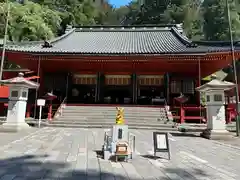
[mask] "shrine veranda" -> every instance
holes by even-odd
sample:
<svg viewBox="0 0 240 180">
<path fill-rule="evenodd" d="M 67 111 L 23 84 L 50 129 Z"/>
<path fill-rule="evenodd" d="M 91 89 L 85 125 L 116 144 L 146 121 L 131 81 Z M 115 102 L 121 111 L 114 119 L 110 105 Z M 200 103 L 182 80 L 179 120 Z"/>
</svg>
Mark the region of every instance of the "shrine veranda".
<svg viewBox="0 0 240 180">
<path fill-rule="evenodd" d="M 64 35 L 47 42 L 27 42 L 15 43 L 7 42 L 6 60 L 18 64 L 22 67 L 32 71 L 34 75 L 39 77 L 40 87 L 38 91 L 38 98 L 50 91 L 57 96 L 60 102 L 67 97 L 67 103 L 72 104 L 108 104 L 143 105 L 174 105 L 174 98 L 179 96 L 181 92 L 189 98 L 188 103 L 199 107 L 199 93 L 195 92 L 195 88 L 204 83 L 203 78 L 225 67 L 229 66 L 232 62 L 232 57 L 230 43 L 226 42 L 194 42 L 189 39 L 174 26 L 94 26 L 90 27 L 85 26 L 77 28 L 68 28 Z M 240 56 L 240 47 L 236 42 L 235 47 L 235 56 L 237 60 Z M 4 72 L 4 79 L 12 77 L 14 73 Z M 34 94 L 29 99 L 35 99 Z"/>
</svg>

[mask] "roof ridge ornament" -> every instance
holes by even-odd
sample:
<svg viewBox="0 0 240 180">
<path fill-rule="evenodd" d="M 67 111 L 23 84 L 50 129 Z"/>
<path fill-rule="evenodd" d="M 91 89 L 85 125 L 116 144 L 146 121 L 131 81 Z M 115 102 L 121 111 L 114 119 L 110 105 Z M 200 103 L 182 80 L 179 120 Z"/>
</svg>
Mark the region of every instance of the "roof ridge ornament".
<svg viewBox="0 0 240 180">
<path fill-rule="evenodd" d="M 67 25 L 65 30 L 65 34 L 73 29 L 74 28 L 70 25 Z"/>
<path fill-rule="evenodd" d="M 18 72 L 18 77 L 24 77 L 24 73 L 20 72 L 19 74 Z"/>
<path fill-rule="evenodd" d="M 180 24 L 176 24 L 176 28 L 182 35 L 184 31 L 183 30 L 183 23 L 178 23 Z"/>
<path fill-rule="evenodd" d="M 196 48 L 198 45 L 196 43 L 190 42 L 192 43 L 187 43 L 186 46 L 188 48 Z"/>
<path fill-rule="evenodd" d="M 42 48 L 49 48 L 53 47 L 50 42 L 45 40 L 43 46 L 42 44 Z"/>
</svg>

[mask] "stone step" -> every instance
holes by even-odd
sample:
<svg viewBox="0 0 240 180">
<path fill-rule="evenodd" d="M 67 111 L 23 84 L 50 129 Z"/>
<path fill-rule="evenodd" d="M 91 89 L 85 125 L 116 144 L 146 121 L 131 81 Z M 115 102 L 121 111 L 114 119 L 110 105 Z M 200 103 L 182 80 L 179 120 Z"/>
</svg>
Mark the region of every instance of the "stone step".
<svg viewBox="0 0 240 180">
<path fill-rule="evenodd" d="M 90 113 L 62 113 L 62 116 L 107 116 L 116 117 L 116 114 L 99 113 L 94 113 L 88 112 Z M 168 115 L 157 113 L 159 114 L 154 114 L 148 113 L 150 114 L 146 113 L 142 113 L 144 114 L 124 114 L 124 117 L 152 117 L 150 116 L 155 117 L 166 116 Z"/>
<path fill-rule="evenodd" d="M 63 110 L 63 115 L 58 118 L 54 120 L 48 126 L 61 127 L 78 127 L 106 128 L 104 127 L 111 128 L 115 123 L 116 114 L 117 112 L 116 107 L 86 106 L 66 106 Z M 170 131 L 178 129 L 177 128 L 173 129 L 171 124 L 162 124 L 167 121 L 167 117 L 166 113 L 165 108 L 159 108 L 161 107 L 156 108 L 136 107 L 128 107 L 120 106 L 124 108 L 124 117 L 126 121 L 130 128 L 132 127 L 136 128 L 149 129 L 162 129 L 165 131 Z"/>
<path fill-rule="evenodd" d="M 80 110 L 69 111 L 63 110 L 63 113 L 69 113 L 67 114 L 76 113 L 80 113 L 78 114 L 85 113 L 94 113 L 98 114 L 99 113 L 111 114 L 115 114 L 118 112 L 114 111 L 106 111 L 108 110 L 100 111 L 91 110 L 85 111 L 78 111 Z M 167 113 L 164 111 L 151 111 L 153 112 L 145 111 L 125 111 L 124 114 L 154 114 Z"/>
<path fill-rule="evenodd" d="M 116 111 L 116 108 L 114 107 L 99 107 L 101 106 L 96 107 L 92 106 L 85 107 L 81 106 L 83 107 L 74 106 L 76 107 L 70 107 L 68 106 L 63 109 L 74 110 L 90 110 L 88 109 L 92 110 L 90 109 L 99 110 L 105 110 Z M 125 111 L 132 110 L 147 111 L 158 111 L 162 109 L 166 109 L 164 107 L 154 108 L 141 108 L 135 107 L 129 108 L 123 107 Z"/>
<path fill-rule="evenodd" d="M 93 111 L 87 111 L 83 112 L 79 111 L 62 111 L 63 113 L 70 114 L 86 114 L 90 113 L 101 114 L 112 114 L 116 115 L 116 112 L 110 111 L 95 111 L 91 110 Z M 166 114 L 166 112 L 164 111 L 151 112 L 147 112 L 135 111 L 137 112 L 133 111 L 128 111 L 130 112 L 124 112 L 124 115 L 133 114 L 137 115 L 140 114 Z"/>
<path fill-rule="evenodd" d="M 66 124 L 64 123 L 71 124 L 88 124 L 90 125 L 103 124 L 101 125 L 106 124 L 113 124 L 111 125 L 115 124 L 115 121 L 103 121 L 101 122 L 97 121 L 99 122 L 89 121 L 65 121 L 67 120 L 57 121 L 55 120 L 49 123 L 54 124 Z M 131 125 L 148 126 L 155 126 L 168 127 L 170 128 L 174 125 L 172 124 L 168 124 L 160 123 L 154 122 L 156 123 L 142 122 L 127 122 L 127 125 L 131 126 Z"/>
<path fill-rule="evenodd" d="M 53 124 L 48 124 L 48 127 L 61 127 L 78 128 L 112 128 L 113 125 L 111 124 L 103 124 L 105 125 L 99 124 L 92 125 L 84 124 L 77 125 L 75 124 L 63 124 L 51 123 Z M 176 128 L 167 128 L 159 126 L 160 127 L 151 126 L 147 126 L 133 125 L 129 125 L 129 129 L 144 129 L 155 130 L 167 132 L 176 132 L 179 130 Z"/>
<path fill-rule="evenodd" d="M 91 121 L 105 121 L 107 120 L 114 121 L 117 119 L 114 117 L 106 117 L 102 116 L 96 117 L 88 117 L 84 116 L 74 117 L 65 116 L 61 116 L 61 117 L 56 118 L 56 120 L 67 120 L 82 121 L 86 120 Z M 157 122 L 163 120 L 168 118 L 162 117 L 147 117 L 149 118 L 141 117 L 130 117 L 132 118 L 128 117 L 130 118 L 124 118 L 126 122 L 127 121 L 140 121 Z"/>
<path fill-rule="evenodd" d="M 57 119 L 55 120 L 61 120 L 72 121 L 70 120 L 77 121 L 99 121 L 97 122 L 106 121 L 115 121 L 115 117 L 112 118 L 108 117 L 60 117 Z M 134 121 L 139 122 L 143 121 L 150 122 L 157 122 L 166 120 L 168 119 L 163 117 L 161 118 L 162 117 L 154 118 L 145 118 L 137 117 L 133 117 L 131 118 L 125 118 L 125 121 L 129 122 Z"/>
<path fill-rule="evenodd" d="M 66 109 L 89 109 L 93 108 L 98 109 L 112 109 L 116 110 L 116 107 L 121 107 L 125 109 L 150 109 L 148 110 L 154 109 L 152 110 L 156 109 L 160 109 L 165 107 L 164 106 L 154 107 L 137 106 L 131 106 L 133 107 L 129 106 L 119 105 L 120 106 L 115 105 L 117 106 L 97 106 L 91 105 L 93 106 L 65 106 Z"/>
<path fill-rule="evenodd" d="M 88 113 L 90 114 L 62 114 L 61 118 L 62 117 L 74 117 L 72 118 L 77 117 L 98 117 L 107 118 L 105 117 L 114 118 L 115 120 L 116 116 L 117 115 L 103 114 L 94 114 Z M 160 115 L 162 114 L 154 115 L 151 114 L 147 115 L 124 115 L 124 119 L 131 118 L 153 118 L 168 117 L 165 115 Z"/>
<path fill-rule="evenodd" d="M 94 113 L 98 114 L 102 113 L 109 114 L 115 114 L 118 112 L 114 111 L 97 111 L 93 110 L 85 111 L 76 111 L 78 110 L 74 111 L 68 111 L 64 110 L 61 112 L 65 113 L 69 113 L 67 114 L 74 113 Z M 126 114 L 140 114 L 138 113 L 143 114 L 155 114 L 166 113 L 166 111 L 156 111 L 152 112 L 146 111 L 147 112 L 141 111 L 127 111 L 123 113 Z"/>
</svg>

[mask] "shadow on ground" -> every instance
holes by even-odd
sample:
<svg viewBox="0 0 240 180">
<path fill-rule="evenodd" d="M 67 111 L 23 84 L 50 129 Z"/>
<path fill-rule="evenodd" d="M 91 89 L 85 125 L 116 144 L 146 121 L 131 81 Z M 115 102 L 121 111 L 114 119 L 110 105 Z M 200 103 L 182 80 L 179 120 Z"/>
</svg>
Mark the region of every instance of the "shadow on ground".
<svg viewBox="0 0 240 180">
<path fill-rule="evenodd" d="M 179 137 L 193 137 L 200 138 L 200 134 L 192 133 L 188 133 L 190 132 L 186 133 L 171 133 L 172 136 Z"/>
<path fill-rule="evenodd" d="M 159 156 L 149 155 L 140 155 L 144 158 L 155 160 L 160 159 L 166 159 L 164 158 Z"/>
<path fill-rule="evenodd" d="M 87 172 L 82 170 L 78 170 L 72 165 L 77 163 L 69 163 L 57 162 L 55 161 L 53 162 L 47 157 L 52 158 L 47 155 L 42 156 L 30 155 L 23 156 L 0 160 L 0 175 L 1 179 L 26 180 L 36 180 L 40 179 L 45 180 L 52 180 L 56 179 L 61 180 L 83 180 L 87 179 L 102 180 L 114 179 L 127 180 L 140 180 L 142 179 L 131 178 L 129 179 L 115 174 L 104 172 L 99 173 L 98 171 L 94 170 L 88 170 Z M 183 169 L 175 168 L 165 168 L 160 170 L 165 174 L 169 174 L 173 173 L 181 174 L 181 177 L 186 177 L 194 179 L 192 175 L 188 173 Z M 197 169 L 193 169 L 192 171 L 195 175 L 197 174 L 203 177 L 209 176 L 202 171 L 203 170 Z M 168 180 L 172 178 L 167 176 L 163 177 L 161 175 L 160 180 Z M 145 178 L 145 180 L 154 180 L 149 173 L 149 178 Z M 46 160 L 42 160 L 46 158 Z"/>
</svg>

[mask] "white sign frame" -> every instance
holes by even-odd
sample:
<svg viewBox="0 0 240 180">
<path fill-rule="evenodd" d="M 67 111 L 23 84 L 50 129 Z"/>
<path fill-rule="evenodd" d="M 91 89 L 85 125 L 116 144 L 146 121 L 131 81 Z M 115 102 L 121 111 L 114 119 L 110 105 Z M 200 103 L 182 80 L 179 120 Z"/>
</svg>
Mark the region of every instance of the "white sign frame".
<svg viewBox="0 0 240 180">
<path fill-rule="evenodd" d="M 37 99 L 37 106 L 45 106 L 46 100 L 44 99 Z"/>
<path fill-rule="evenodd" d="M 153 139 L 154 153 L 154 157 L 157 158 L 156 153 L 159 152 L 167 152 L 168 154 L 168 158 L 170 161 L 171 156 L 170 158 L 170 151 L 169 140 L 168 136 L 169 134 L 165 132 L 153 132 Z"/>
<path fill-rule="evenodd" d="M 46 105 L 45 104 L 46 100 L 44 99 L 37 99 L 37 104 L 39 107 L 39 114 L 38 127 L 40 128 L 41 127 L 41 123 L 42 111 L 42 107 Z"/>
<path fill-rule="evenodd" d="M 157 135 L 156 139 L 157 137 L 157 149 L 167 149 L 167 142 L 165 134 L 157 134 L 156 137 Z"/>
</svg>

